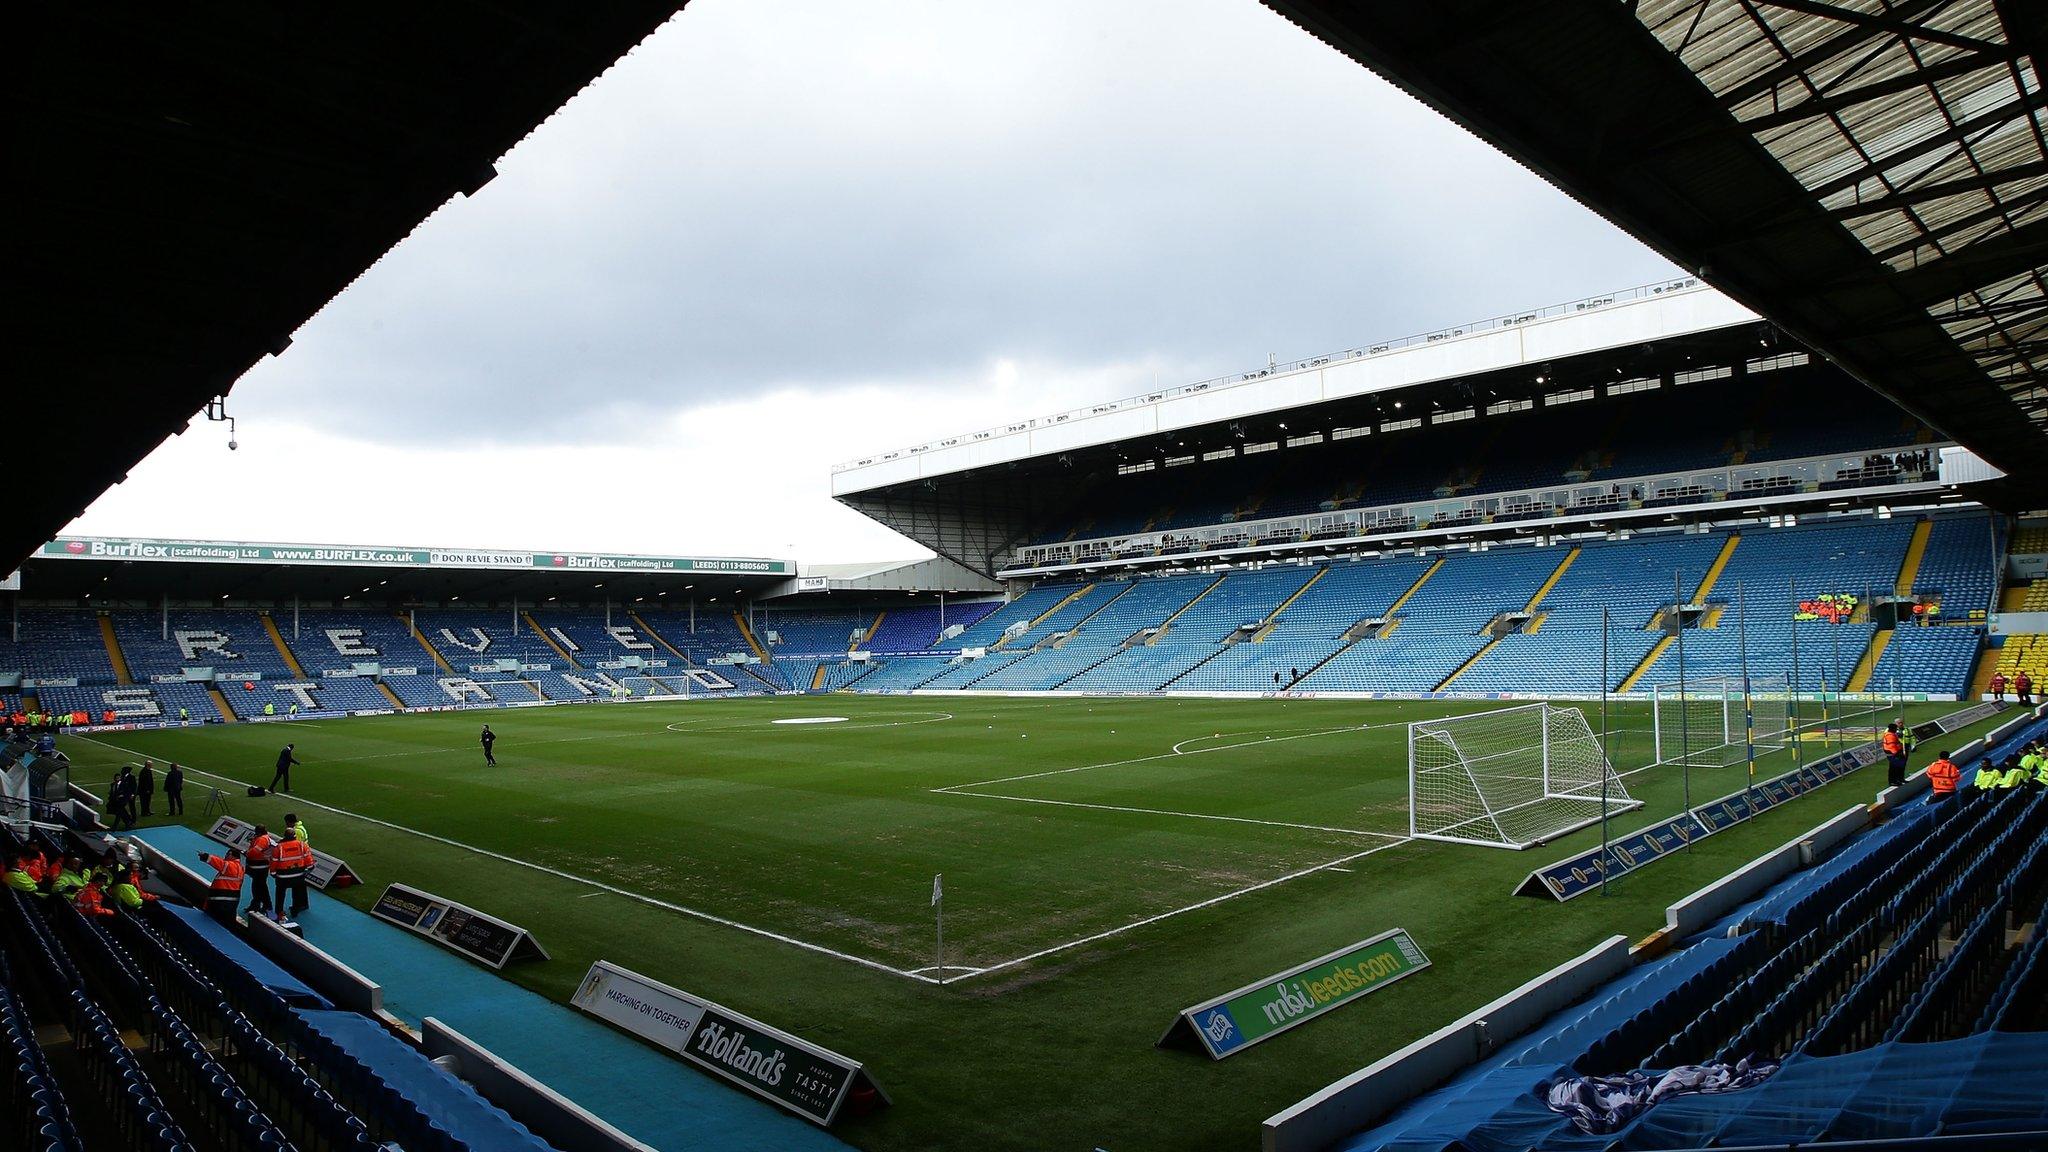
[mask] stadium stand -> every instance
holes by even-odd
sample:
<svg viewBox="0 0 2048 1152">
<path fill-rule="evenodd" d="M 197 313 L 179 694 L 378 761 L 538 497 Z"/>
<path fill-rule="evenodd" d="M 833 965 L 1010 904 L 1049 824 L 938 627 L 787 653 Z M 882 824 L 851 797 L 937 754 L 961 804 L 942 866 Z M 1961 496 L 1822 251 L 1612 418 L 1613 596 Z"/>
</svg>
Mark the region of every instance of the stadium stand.
<svg viewBox="0 0 2048 1152">
<path fill-rule="evenodd" d="M 508 611 L 439 610 L 418 612 L 414 618 L 419 631 L 447 663 L 458 672 L 495 671 L 484 666 L 503 659 L 558 668 L 572 663 L 521 619 L 515 627 Z"/>
<path fill-rule="evenodd" d="M 677 658 L 622 611 L 612 611 L 608 622 L 604 611 L 535 610 L 527 615 L 542 631 L 544 639 L 563 652 L 578 665 L 587 668 L 598 668 L 609 662 L 631 659 L 674 662 Z"/>
<path fill-rule="evenodd" d="M 1818 487 L 1851 487 L 1874 477 L 1892 478 L 1904 471 L 1891 458 L 1924 443 L 1922 426 L 1847 390 L 1839 380 L 1793 369 L 1726 383 L 1717 391 L 1653 390 L 1610 399 L 1589 429 L 1586 414 L 1568 407 L 1517 414 L 1506 421 L 1480 421 L 1362 437 L 1114 478 L 1112 490 L 1051 520 L 1033 538 L 1040 543 L 1096 539 L 1308 514 L 1350 507 L 1379 507 L 1451 497 L 1537 490 L 1528 506 L 1547 516 L 1586 500 L 1585 484 L 1607 483 L 1615 506 L 1656 506 L 1665 487 L 1645 484 L 1647 477 L 1829 456 L 1883 458 L 1885 464 Z M 1771 414 L 1825 407 L 1834 413 L 1827 421 L 1774 421 Z M 1630 428 L 1658 428 L 1657 435 L 1629 435 Z"/>
<path fill-rule="evenodd" d="M 28 679 L 76 678 L 80 684 L 112 684 L 117 682 L 98 615 L 90 611 L 26 607 L 16 609 L 13 633 L 0 633 L 0 670 L 15 672 Z"/>
<path fill-rule="evenodd" d="M 1162 630 L 1143 643 L 1132 644 L 1065 685 L 1077 690 L 1148 691 L 1162 689 L 1226 650 L 1225 643 L 1241 639 L 1314 578 L 1314 570 L 1290 565 L 1229 574 L 1207 585 L 1194 600 L 1164 622 Z"/>
<path fill-rule="evenodd" d="M 942 633 L 951 627 L 970 628 L 1004 604 L 999 600 L 947 604 L 942 611 L 937 604 L 925 604 L 887 609 L 866 646 L 871 650 L 883 654 L 913 652 L 936 648 L 958 647 L 953 641 L 942 641 Z"/>
<path fill-rule="evenodd" d="M 2039 925 L 2048 914 L 2048 795 L 2036 790 L 1966 789 L 1954 803 L 1918 802 L 1679 945 L 1675 954 L 1636 967 L 1454 1078 L 1338 1145 L 1349 1152 L 1371 1149 L 1782 1146 L 1794 1132 L 1801 1147 L 1854 1139 L 1897 1139 L 2048 1128 L 2048 1099 L 2024 1086 L 2047 1055 L 2042 932 L 2007 932 L 2007 923 Z M 1629 1111 L 1590 1114 L 1604 1125 L 1590 1129 L 1573 1122 L 1583 1109 L 1552 1109 L 1547 1098 L 1585 1100 L 1596 1084 L 1576 1077 L 1636 1076 L 1648 1086 L 1672 1069 L 1702 1064 L 1767 1072 L 1743 1092 L 1679 1095 Z M 1990 751 L 2000 759 L 2048 731 L 2038 720 Z"/>
<path fill-rule="evenodd" d="M 261 956 L 226 928 L 170 898 L 104 919 L 84 917 L 71 903 L 9 891 L 0 900 L 4 957 L 0 959 L 0 1025 L 14 1073 L 6 1078 L 11 1146 L 61 1150 L 118 1147 L 170 1152 L 212 1147 L 236 1152 L 313 1147 L 367 1151 L 392 1146 L 455 1152 L 470 1148 L 547 1150 L 548 1145 L 413 1047 L 399 1041 L 376 1020 L 335 1006 Z M 39 1041 L 38 1024 L 63 1025 L 73 1038 L 64 1061 L 51 1061 Z M 11 829 L 0 834 L 9 856 L 24 843 Z M 59 848 L 49 831 L 37 831 L 44 847 Z"/>
<path fill-rule="evenodd" d="M 843 654 L 851 650 L 874 622 L 875 614 L 856 610 L 784 610 L 768 609 L 758 613 L 754 625 L 755 634 L 778 656 L 786 653 L 793 656 Z"/>
<path fill-rule="evenodd" d="M 1910 593 L 1922 598 L 1938 598 L 1941 608 L 1941 619 L 1953 625 L 1980 619 L 1990 610 L 2004 551 L 1995 520 L 1983 514 L 1935 518 Z"/>
<path fill-rule="evenodd" d="M 117 611 L 110 614 L 121 651 L 134 679 L 145 682 L 153 675 L 174 675 L 189 667 L 211 667 L 222 680 L 255 677 L 293 678 L 295 674 L 270 636 L 263 616 L 251 610 L 177 610 L 164 613 L 149 611 Z"/>
<path fill-rule="evenodd" d="M 692 612 L 681 610 L 649 610 L 633 614 L 653 632 L 659 644 L 699 665 L 735 654 L 747 655 L 752 651 L 733 614 L 715 605 L 705 605 Z"/>
<path fill-rule="evenodd" d="M 1339 562 L 1317 567 L 1299 593 L 1266 618 L 1249 638 L 1239 641 L 1180 679 L 1173 687 L 1194 690 L 1274 691 L 1293 683 L 1303 671 L 1313 669 L 1347 644 L 1346 635 L 1364 621 L 1380 618 L 1433 568 L 1435 561 L 1417 556 Z"/>
<path fill-rule="evenodd" d="M 436 668 L 432 654 L 414 636 L 406 620 L 392 614 L 368 611 L 307 610 L 300 612 L 295 637 L 291 626 L 281 624 L 281 631 L 307 674 L 321 677 L 333 670 L 351 670 L 359 663 L 374 663 L 386 668 Z"/>
<path fill-rule="evenodd" d="M 1053 582 L 1035 586 L 1008 603 L 996 609 L 942 647 L 951 650 L 992 647 L 1005 638 L 1006 630 L 1016 623 L 1029 623 L 1050 612 L 1068 598 L 1080 592 L 1085 586 L 1072 583 Z"/>
</svg>

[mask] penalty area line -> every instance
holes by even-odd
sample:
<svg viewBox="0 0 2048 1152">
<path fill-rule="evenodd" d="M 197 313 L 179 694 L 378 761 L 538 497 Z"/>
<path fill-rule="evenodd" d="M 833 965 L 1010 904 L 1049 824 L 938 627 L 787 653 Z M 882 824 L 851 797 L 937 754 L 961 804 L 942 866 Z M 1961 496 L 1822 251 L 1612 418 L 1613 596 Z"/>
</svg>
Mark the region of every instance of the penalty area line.
<svg viewBox="0 0 2048 1152">
<path fill-rule="evenodd" d="M 1376 853 L 1411 843 L 1413 838 L 1405 837 L 1390 843 L 1380 845 L 1321 864 L 1316 865 L 1163 913 L 1143 918 L 1118 927 L 1063 943 L 1019 957 L 982 968 L 974 973 L 940 981 L 946 983 L 974 978 L 1016 967 L 1042 958 L 1104 940 L 1176 917 L 1215 906 L 1240 897 L 1265 890 L 1315 873 L 1337 869 Z"/>
<path fill-rule="evenodd" d="M 904 969 L 697 909 L 663 900 L 578 875 L 396 823 L 286 793 L 296 803 L 404 833 L 600 890 L 589 895 L 611 893 L 655 907 L 886 973 L 931 984 L 943 983 L 941 979 Z M 247 788 L 247 782 L 187 765 L 187 773 Z M 79 735 L 75 737 L 131 756 L 142 756 L 139 752 L 90 736 Z"/>
<path fill-rule="evenodd" d="M 1366 836 L 1405 840 L 1405 836 L 1364 830 L 1263 819 L 1128 806 L 951 790 L 931 790 L 950 795 L 1138 814 L 1152 814 L 1175 817 L 1237 823 L 1359 836 Z"/>
</svg>

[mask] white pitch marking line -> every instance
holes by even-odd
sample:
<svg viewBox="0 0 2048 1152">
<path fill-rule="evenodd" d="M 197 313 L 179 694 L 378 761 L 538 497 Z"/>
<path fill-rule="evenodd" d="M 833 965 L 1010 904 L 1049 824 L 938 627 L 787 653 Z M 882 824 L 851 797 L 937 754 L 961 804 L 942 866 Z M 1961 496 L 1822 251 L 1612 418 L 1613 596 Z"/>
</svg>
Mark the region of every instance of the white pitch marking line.
<svg viewBox="0 0 2048 1152">
<path fill-rule="evenodd" d="M 1370 836 L 1394 839 L 1407 839 L 1393 834 L 1346 828 L 1252 818 L 1127 806 L 973 792 L 953 791 L 950 795 L 1140 814 L 1150 814 L 1334 833 L 1358 836 Z"/>
<path fill-rule="evenodd" d="M 1330 871 L 1346 873 L 1352 873 L 1354 869 L 1347 867 L 1332 865 L 1328 870 Z"/>
<path fill-rule="evenodd" d="M 567 872 L 328 804 L 292 796 L 297 803 L 420 837 L 483 856 L 571 881 L 653 906 L 891 974 L 935 984 L 941 981 L 879 962 L 690 907 L 669 902 Z M 246 787 L 250 785 L 245 781 L 187 766 L 188 773 Z M 89 736 L 79 735 L 75 738 L 135 756 L 142 753 Z"/>
<path fill-rule="evenodd" d="M 608 894 L 604 891 L 600 890 L 581 895 L 577 899 L 587 899 Z"/>
<path fill-rule="evenodd" d="M 1307 868 L 1163 913 L 1151 916 L 1105 931 L 1057 945 L 983 968 L 971 976 L 976 977 L 1000 971 L 1067 950 L 1093 943 L 1194 911 L 1200 910 L 1309 875 L 1351 863 L 1378 852 L 1398 847 L 1411 842 L 1411 838 L 1404 837 L 1391 843 L 1381 845 L 1332 861 Z"/>
<path fill-rule="evenodd" d="M 935 793 L 952 793 L 961 790 L 1038 778 L 1149 762 L 1181 756 L 1191 756 L 1231 750 L 1240 748 L 1349 732 L 1362 732 L 1373 728 L 1397 726 L 1396 725 L 1354 725 L 1337 728 L 1318 730 L 1267 740 L 1250 741 L 1199 749 L 1184 753 L 1175 751 L 1108 762 L 995 778 L 931 789 Z"/>
</svg>

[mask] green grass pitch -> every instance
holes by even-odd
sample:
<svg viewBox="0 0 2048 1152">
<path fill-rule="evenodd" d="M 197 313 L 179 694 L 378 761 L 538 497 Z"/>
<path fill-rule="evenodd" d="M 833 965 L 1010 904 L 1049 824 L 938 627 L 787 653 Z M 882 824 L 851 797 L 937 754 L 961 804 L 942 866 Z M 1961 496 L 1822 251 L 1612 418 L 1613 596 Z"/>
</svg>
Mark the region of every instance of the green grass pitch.
<svg viewBox="0 0 2048 1152">
<path fill-rule="evenodd" d="M 565 1000 L 593 959 L 605 958 L 713 998 L 869 1062 L 896 1106 L 841 1127 L 847 1140 L 871 1149 L 1246 1149 L 1264 1116 L 1617 932 L 1640 938 L 1660 925 L 1666 904 L 1877 790 L 1883 770 L 1868 769 L 1593 895 L 1562 906 L 1509 895 L 1529 868 L 1599 841 L 1594 828 L 1528 853 L 1406 840 L 1405 723 L 1425 717 L 1503 707 L 1497 703 L 835 696 L 444 713 L 126 733 L 67 741 L 80 784 L 102 789 L 115 763 L 142 755 L 188 764 L 191 825 L 211 783 L 229 788 L 238 817 L 272 820 L 296 805 L 322 848 L 348 860 L 368 881 L 343 897 L 364 908 L 389 880 L 412 883 L 529 926 L 555 958 L 510 969 L 507 978 Z M 1435 962 L 1429 971 L 1220 1064 L 1152 1047 L 1176 1010 L 1394 926 L 1408 929 Z M 1657 766 L 1627 778 L 1645 809 L 1618 817 L 1617 833 L 1678 810 L 1684 782 L 1677 768 Z M 297 742 L 296 798 L 246 799 L 239 785 L 265 782 L 283 741 Z M 1615 707 L 1617 768 L 1644 762 L 1643 707 Z M 1691 771 L 1695 802 L 1740 788 L 1740 767 Z M 938 955 L 930 897 L 933 874 L 945 875 L 945 952 Z M 476 735 L 486 719 L 498 733 L 498 768 L 485 768 Z M 1766 774 L 1791 767 L 1781 752 L 1759 765 Z M 845 718 L 831 724 L 775 724 L 818 715 Z M 1915 719 L 1955 706 L 1911 705 Z"/>
</svg>

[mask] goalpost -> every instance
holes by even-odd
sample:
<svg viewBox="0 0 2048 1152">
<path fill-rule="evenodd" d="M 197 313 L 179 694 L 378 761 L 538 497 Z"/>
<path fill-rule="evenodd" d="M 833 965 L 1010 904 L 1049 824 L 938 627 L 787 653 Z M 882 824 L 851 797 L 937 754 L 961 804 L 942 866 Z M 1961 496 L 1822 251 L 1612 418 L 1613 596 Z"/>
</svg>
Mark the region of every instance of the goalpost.
<svg viewBox="0 0 2048 1152">
<path fill-rule="evenodd" d="M 548 699 L 538 681 L 527 679 L 477 681 L 478 686 L 484 689 L 494 701 L 502 703 L 516 703 L 528 701 L 543 701 Z"/>
<path fill-rule="evenodd" d="M 1603 816 L 1642 806 L 1630 796 L 1580 710 L 1539 703 L 1474 714 L 1413 722 L 1409 726 L 1410 835 L 1419 838 L 1520 849 L 1534 846 L 1598 821 Z"/>
<path fill-rule="evenodd" d="M 691 679 L 687 675 L 671 677 L 666 679 L 648 675 L 617 676 L 617 681 L 629 694 L 626 699 L 648 700 L 657 699 L 688 699 L 691 695 Z"/>
<path fill-rule="evenodd" d="M 1793 738 L 1789 716 L 1790 689 L 1784 676 L 1751 677 L 1746 686 L 1742 676 L 1695 679 L 1652 687 L 1652 714 L 1656 764 L 1684 763 L 1697 767 L 1726 767 L 1746 762 L 1751 743 L 1759 755 L 1784 748 Z"/>
</svg>

